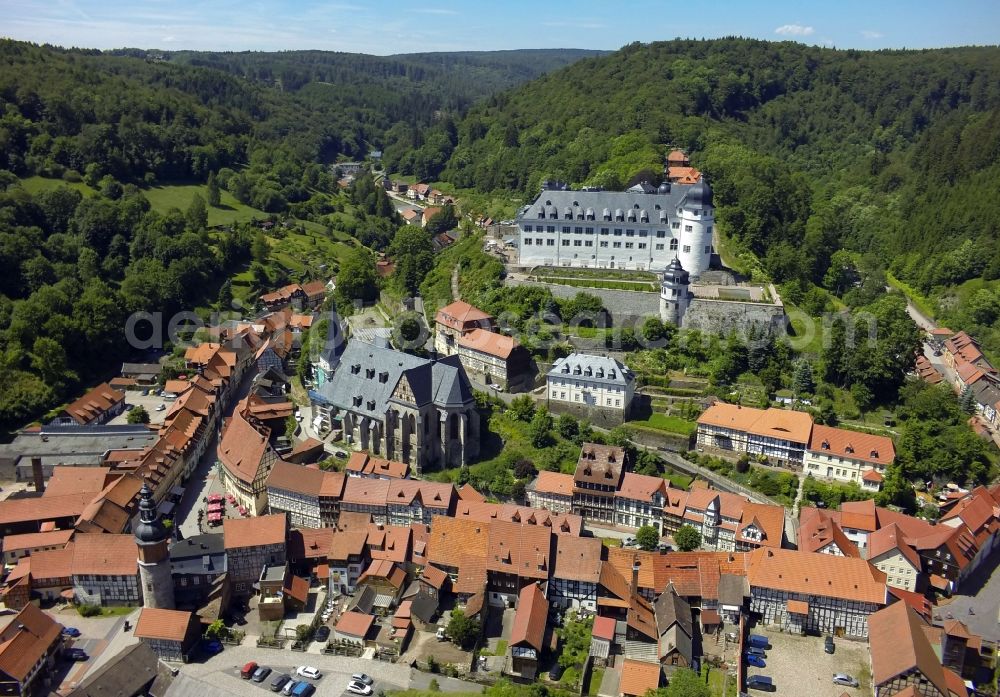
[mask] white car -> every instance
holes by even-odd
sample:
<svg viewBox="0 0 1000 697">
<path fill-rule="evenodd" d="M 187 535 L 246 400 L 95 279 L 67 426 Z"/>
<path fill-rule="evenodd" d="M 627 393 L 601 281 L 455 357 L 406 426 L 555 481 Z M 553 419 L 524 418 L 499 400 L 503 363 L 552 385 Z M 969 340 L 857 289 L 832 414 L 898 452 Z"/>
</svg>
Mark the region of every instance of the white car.
<svg viewBox="0 0 1000 697">
<path fill-rule="evenodd" d="M 355 694 L 367 696 L 372 694 L 372 687 L 353 680 L 348 683 L 347 688 L 348 691 Z"/>
<path fill-rule="evenodd" d="M 162 411 L 166 410 L 166 408 L 165 404 L 161 403 L 154 409 L 157 411 Z"/>
<path fill-rule="evenodd" d="M 301 677 L 318 680 L 322 677 L 322 673 L 317 668 L 309 666 L 302 666 L 297 668 L 296 674 Z"/>
</svg>

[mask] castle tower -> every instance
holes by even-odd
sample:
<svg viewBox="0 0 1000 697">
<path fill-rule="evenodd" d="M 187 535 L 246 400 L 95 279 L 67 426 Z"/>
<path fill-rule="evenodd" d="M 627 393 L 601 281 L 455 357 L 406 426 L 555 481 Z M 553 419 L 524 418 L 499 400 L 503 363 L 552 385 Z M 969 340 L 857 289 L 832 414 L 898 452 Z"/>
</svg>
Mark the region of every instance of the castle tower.
<svg viewBox="0 0 1000 697">
<path fill-rule="evenodd" d="M 682 266 L 677 257 L 674 257 L 663 273 L 660 292 L 660 317 L 662 321 L 672 323 L 677 327 L 681 327 L 684 315 L 688 307 L 690 301 L 689 282 L 690 278 L 689 274 Z"/>
<path fill-rule="evenodd" d="M 711 258 L 714 218 L 713 193 L 703 177 L 701 181 L 690 186 L 679 206 L 678 213 L 681 225 L 679 241 L 679 259 L 681 264 L 690 274 L 692 279 L 698 279 L 709 267 Z"/>
<path fill-rule="evenodd" d="M 169 534 L 159 517 L 151 490 L 145 482 L 140 492 L 139 522 L 136 526 L 134 532 L 139 554 L 138 559 L 140 581 L 144 607 L 162 609 L 175 609 L 175 604 L 169 552 Z"/>
</svg>

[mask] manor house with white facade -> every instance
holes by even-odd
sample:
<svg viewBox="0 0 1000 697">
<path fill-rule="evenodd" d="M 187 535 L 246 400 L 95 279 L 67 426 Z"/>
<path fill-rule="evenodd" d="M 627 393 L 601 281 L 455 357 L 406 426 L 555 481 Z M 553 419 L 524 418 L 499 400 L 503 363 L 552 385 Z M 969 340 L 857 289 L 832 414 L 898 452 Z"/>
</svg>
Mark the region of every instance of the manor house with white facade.
<svg viewBox="0 0 1000 697">
<path fill-rule="evenodd" d="M 524 266 L 552 266 L 663 271 L 675 257 L 694 280 L 709 268 L 713 248 L 714 210 L 711 188 L 702 180 L 690 185 L 666 182 L 657 187 L 642 183 L 623 192 L 591 190 L 571 190 L 562 184 L 546 183 L 538 197 L 520 211 L 517 217 L 520 264 Z"/>
</svg>

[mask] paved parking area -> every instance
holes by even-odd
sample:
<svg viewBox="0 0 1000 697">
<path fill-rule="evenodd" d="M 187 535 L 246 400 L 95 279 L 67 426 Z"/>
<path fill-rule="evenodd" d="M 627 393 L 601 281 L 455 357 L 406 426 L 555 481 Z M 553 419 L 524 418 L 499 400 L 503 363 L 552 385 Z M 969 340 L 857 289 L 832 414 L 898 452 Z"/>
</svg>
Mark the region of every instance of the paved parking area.
<svg viewBox="0 0 1000 697">
<path fill-rule="evenodd" d="M 187 681 L 193 686 L 203 685 L 215 688 L 214 693 L 232 694 L 241 697 L 262 697 L 270 692 L 270 679 L 282 673 L 293 675 L 298 665 L 316 666 L 324 674 L 320 680 L 311 682 L 317 686 L 316 697 L 336 697 L 347 695 L 346 686 L 351 674 L 365 672 L 374 679 L 374 693 L 411 688 L 427 689 L 432 679 L 437 679 L 442 692 L 479 692 L 482 686 L 452 678 L 418 672 L 403 664 L 391 664 L 376 660 L 325 655 L 304 654 L 283 650 L 264 649 L 244 644 L 237 647 L 227 647 L 223 652 L 200 663 L 189 663 L 180 667 L 181 673 L 192 680 Z M 240 668 L 250 659 L 273 669 L 271 676 L 261 684 L 242 680 L 239 676 Z M 205 690 L 190 692 L 191 697 L 209 693 Z"/>
<path fill-rule="evenodd" d="M 942 601 L 941 607 L 935 609 L 935 624 L 940 623 L 952 618 L 962 621 L 973 632 L 991 641 L 1000 641 L 1000 550 L 995 552 L 983 562 L 980 568 L 962 583 L 961 591 L 955 594 L 951 600 Z M 974 614 L 968 614 L 971 607 Z"/>
<path fill-rule="evenodd" d="M 119 425 L 126 424 L 128 412 L 131 408 L 141 405 L 145 408 L 150 417 L 150 423 L 155 425 L 163 423 L 165 412 L 170 406 L 170 402 L 161 397 L 156 393 L 149 395 L 143 395 L 141 390 L 128 390 L 126 393 L 126 406 L 124 411 L 120 414 L 112 419 L 109 423 L 113 425 Z M 164 409 L 158 410 L 159 405 L 164 405 Z"/>
<path fill-rule="evenodd" d="M 766 653 L 766 669 L 748 667 L 747 676 L 758 674 L 770 676 L 774 682 L 777 696 L 796 697 L 839 697 L 845 693 L 853 697 L 871 697 L 870 661 L 867 642 L 836 638 L 836 649 L 834 655 L 826 654 L 823 648 L 824 638 L 816 636 L 800 636 L 782 633 L 764 626 L 758 626 L 750 632 L 768 637 L 772 646 Z M 832 684 L 833 673 L 845 673 L 858 679 L 862 685 L 858 688 L 851 688 Z"/>
</svg>

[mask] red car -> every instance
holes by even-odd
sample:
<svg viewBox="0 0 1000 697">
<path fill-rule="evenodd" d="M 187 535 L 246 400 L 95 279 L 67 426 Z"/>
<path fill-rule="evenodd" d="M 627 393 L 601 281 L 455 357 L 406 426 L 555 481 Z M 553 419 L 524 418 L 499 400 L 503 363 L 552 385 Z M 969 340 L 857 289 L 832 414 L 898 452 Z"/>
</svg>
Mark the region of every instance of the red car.
<svg viewBox="0 0 1000 697">
<path fill-rule="evenodd" d="M 254 661 L 250 661 L 244 665 L 241 671 L 240 675 L 242 679 L 249 680 L 257 669 L 259 665 Z"/>
</svg>

